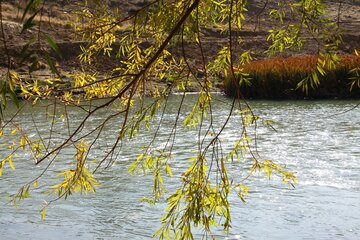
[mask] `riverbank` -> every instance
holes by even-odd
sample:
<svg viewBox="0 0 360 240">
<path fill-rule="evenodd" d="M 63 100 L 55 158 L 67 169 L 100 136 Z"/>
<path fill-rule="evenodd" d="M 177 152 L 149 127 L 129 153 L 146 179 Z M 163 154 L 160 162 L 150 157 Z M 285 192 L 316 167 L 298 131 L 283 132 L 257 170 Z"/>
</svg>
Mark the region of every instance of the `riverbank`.
<svg viewBox="0 0 360 240">
<path fill-rule="evenodd" d="M 230 75 L 224 78 L 224 91 L 228 96 L 241 97 L 249 99 L 339 99 L 360 98 L 360 90 L 356 79 L 359 79 L 360 67 L 360 57 L 351 55 L 341 55 L 339 64 L 334 69 L 327 69 L 326 65 L 323 69 L 327 72 L 323 75 L 317 69 L 318 56 L 314 55 L 302 55 L 285 58 L 276 58 L 254 61 L 244 65 L 235 70 L 235 80 Z M 301 85 L 302 80 L 305 85 Z M 317 72 L 316 76 L 312 75 Z M 306 89 L 305 84 L 308 84 Z M 319 82 L 317 83 L 317 77 Z"/>
<path fill-rule="evenodd" d="M 62 54 L 62 58 L 52 55 L 55 65 L 63 77 L 61 81 L 62 86 L 68 88 L 72 86 L 71 75 L 84 69 L 92 74 L 99 76 L 108 76 L 119 64 L 119 60 L 115 56 L 115 52 L 110 59 L 104 56 L 98 56 L 97 60 L 90 66 L 80 62 L 78 57 L 81 52 L 80 46 L 86 44 L 75 32 L 72 23 L 76 22 L 76 3 L 69 1 L 53 1 L 48 3 L 48 7 L 44 13 L 44 20 L 41 25 L 41 31 L 53 37 L 56 41 Z M 29 61 L 24 61 L 21 52 L 26 42 L 37 32 L 32 30 L 28 30 L 20 34 L 22 27 L 20 20 L 23 6 L 17 7 L 13 1 L 3 1 L 3 22 L 5 33 L 4 37 L 8 43 L 7 50 L 0 44 L 0 54 L 4 56 L 9 54 L 11 59 L 11 69 L 18 73 L 21 78 L 43 81 L 54 78 L 50 67 L 36 50 Z M 186 86 L 186 91 L 198 92 L 202 86 L 196 81 L 204 76 L 203 66 L 214 59 L 222 48 L 228 45 L 228 38 L 217 26 L 207 26 L 202 29 L 201 34 L 202 47 L 195 43 L 173 45 L 169 50 L 177 59 L 184 57 L 191 60 L 187 63 L 198 79 L 190 78 L 191 85 Z M 233 29 L 232 36 L 241 39 L 241 43 L 234 43 L 234 56 L 239 56 L 245 51 L 251 51 L 255 66 L 257 61 L 262 61 L 268 58 L 266 51 L 271 43 L 267 41 L 268 31 L 273 26 L 266 16 L 273 6 L 269 3 L 268 8 L 263 12 L 262 1 L 254 1 L 246 15 L 246 20 L 242 30 Z M 329 0 L 327 5 L 329 16 L 339 20 L 339 26 L 343 34 L 343 43 L 339 50 L 339 54 L 351 54 L 355 48 L 360 50 L 360 34 L 358 30 L 360 26 L 360 4 L 349 1 L 343 1 L 341 7 L 341 16 L 338 18 L 337 14 L 340 8 L 336 2 Z M 125 15 L 141 8 L 148 1 L 138 0 L 130 1 L 111 1 L 112 7 L 123 11 Z M 297 54 L 315 54 L 318 50 L 316 41 L 310 37 L 305 37 L 306 42 L 300 52 L 291 50 L 282 53 L 281 57 L 285 58 Z M 209 78 L 212 82 L 212 91 L 227 91 L 225 76 L 221 75 Z M 280 97 L 301 99 L 306 96 L 294 96 L 293 85 L 289 86 L 281 80 L 276 84 L 283 83 L 287 94 Z M 0 75 L 4 76 L 7 71 L 9 62 L 7 57 L 2 57 L 0 61 Z M 148 86 L 168 87 L 169 82 L 154 79 L 150 79 Z M 250 90 L 254 93 L 247 96 L 254 99 L 256 91 Z M 268 91 L 272 92 L 271 83 L 274 79 L 267 83 L 270 87 Z M 267 98 L 266 93 L 257 98 Z M 41 47 L 46 49 L 46 42 Z M 29 69 L 33 70 L 29 77 Z M 143 45 L 149 43 L 144 40 Z M 113 49 L 119 49 L 116 45 Z M 33 59 L 37 61 L 35 65 Z"/>
</svg>

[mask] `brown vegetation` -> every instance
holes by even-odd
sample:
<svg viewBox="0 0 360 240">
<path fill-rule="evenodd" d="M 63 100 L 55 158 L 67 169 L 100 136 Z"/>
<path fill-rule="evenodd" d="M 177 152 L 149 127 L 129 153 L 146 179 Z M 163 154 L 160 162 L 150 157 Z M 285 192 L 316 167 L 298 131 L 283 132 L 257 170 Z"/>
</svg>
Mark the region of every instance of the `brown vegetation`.
<svg viewBox="0 0 360 240">
<path fill-rule="evenodd" d="M 326 72 L 324 76 L 318 72 L 317 68 L 318 64 L 318 56 L 314 55 L 303 55 L 285 58 L 280 57 L 263 60 L 253 61 L 236 69 L 236 80 L 228 76 L 224 81 L 225 92 L 229 95 L 235 96 L 240 88 L 241 97 L 249 98 L 272 99 L 294 99 L 313 98 L 317 99 L 330 98 L 351 98 L 360 97 L 360 93 L 359 89 L 355 88 L 351 90 L 351 83 L 355 73 L 352 69 L 360 68 L 360 58 L 352 55 L 342 55 L 338 64 L 334 67 L 330 67 L 325 64 L 323 67 Z M 319 77 L 320 86 L 313 85 L 313 88 L 309 88 L 306 94 L 298 83 L 305 79 L 311 78 L 316 72 Z"/>
</svg>

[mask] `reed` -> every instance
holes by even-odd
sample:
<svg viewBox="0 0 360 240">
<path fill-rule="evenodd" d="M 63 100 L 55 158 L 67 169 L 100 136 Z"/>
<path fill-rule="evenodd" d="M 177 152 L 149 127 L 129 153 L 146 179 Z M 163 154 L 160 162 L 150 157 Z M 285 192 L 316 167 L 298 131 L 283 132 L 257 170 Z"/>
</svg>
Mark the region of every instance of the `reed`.
<svg viewBox="0 0 360 240">
<path fill-rule="evenodd" d="M 357 87 L 350 91 L 350 86 L 352 75 L 351 70 L 355 68 L 360 68 L 360 58 L 355 56 L 349 55 L 341 56 L 339 64 L 334 68 L 330 70 L 325 66 L 326 75 L 319 77 L 320 85 L 314 88 L 309 87 L 307 93 L 298 88 L 298 83 L 316 72 L 318 57 L 314 55 L 304 55 L 285 58 L 275 58 L 263 60 L 253 61 L 249 63 L 238 67 L 235 71 L 235 79 L 227 75 L 224 80 L 224 90 L 227 95 L 231 96 L 258 99 L 295 99 L 312 98 L 316 99 L 333 98 L 360 98 L 360 91 Z M 243 75 L 240 73 L 247 73 L 248 82 L 240 80 Z"/>
</svg>

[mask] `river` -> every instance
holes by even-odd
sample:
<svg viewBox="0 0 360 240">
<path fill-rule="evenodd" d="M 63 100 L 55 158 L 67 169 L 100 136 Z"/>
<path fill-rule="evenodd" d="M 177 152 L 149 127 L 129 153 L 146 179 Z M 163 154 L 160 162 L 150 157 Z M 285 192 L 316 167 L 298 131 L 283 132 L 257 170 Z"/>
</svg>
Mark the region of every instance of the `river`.
<svg viewBox="0 0 360 240">
<path fill-rule="evenodd" d="M 256 175 L 248 182 L 250 193 L 245 204 L 235 197 L 231 196 L 232 208 L 232 228 L 230 233 L 216 232 L 215 239 L 360 239 L 360 107 L 347 112 L 359 102 L 333 100 L 331 101 L 248 101 L 256 114 L 273 121 L 273 125 L 276 131 L 263 127 L 258 128 L 257 146 L 261 156 L 286 165 L 288 169 L 295 172 L 298 178 L 298 184 L 293 189 L 283 185 L 279 179 L 275 177 L 270 180 L 263 174 Z M 153 137 L 152 132 L 143 131 L 135 138 L 124 143 L 115 163 L 110 169 L 100 169 L 96 176 L 102 184 L 97 190 L 96 194 L 75 195 L 66 200 L 57 201 L 49 207 L 45 221 L 40 220 L 40 211 L 43 200 L 49 200 L 52 196 L 40 194 L 53 180 L 49 178 L 58 172 L 58 167 L 65 164 L 55 165 L 49 169 L 30 199 L 21 202 L 17 208 L 8 203 L 10 194 L 14 194 L 19 187 L 41 170 L 45 166 L 35 166 L 27 154 L 14 158 L 15 172 L 6 167 L 0 181 L 0 239 L 45 239 L 149 239 L 159 226 L 161 217 L 164 213 L 165 203 L 159 203 L 153 207 L 139 200 L 151 192 L 151 176 L 129 175 L 128 168 L 139 152 L 139 148 Z M 193 136 L 195 130 L 183 130 L 179 127 L 174 151 L 176 155 L 173 165 L 175 173 L 180 173 L 188 163 L 187 160 L 196 149 Z M 35 134 L 32 117 L 41 131 L 46 132 L 49 127 L 49 121 L 44 110 L 38 109 L 34 112 L 29 106 L 14 120 L 23 126 L 29 126 L 26 132 Z M 181 96 L 171 96 L 169 101 L 156 145 L 160 147 L 172 126 L 172 121 L 177 112 Z M 225 121 L 231 100 L 219 95 L 214 103 L 214 119 L 220 124 Z M 239 132 L 236 116 L 222 134 L 225 150 Z M 107 132 L 96 147 L 93 159 L 101 156 L 103 149 L 115 138 L 112 127 L 107 127 Z M 79 122 L 84 115 L 71 108 L 68 113 L 73 123 Z M 106 110 L 92 118 L 88 127 L 94 126 L 104 119 Z M 174 174 L 168 185 L 170 190 L 177 186 L 178 175 Z M 229 167 L 232 172 L 240 171 L 239 163 L 232 163 Z M 197 95 L 188 95 L 185 102 L 192 102 Z M 0 160 L 5 154 L 6 150 L 3 145 L 0 150 Z M 73 153 L 65 152 L 63 156 L 65 163 L 67 155 L 70 160 Z M 66 134 L 67 128 L 60 132 L 54 133 L 60 136 Z M 201 238 L 197 232 L 195 238 Z"/>
</svg>

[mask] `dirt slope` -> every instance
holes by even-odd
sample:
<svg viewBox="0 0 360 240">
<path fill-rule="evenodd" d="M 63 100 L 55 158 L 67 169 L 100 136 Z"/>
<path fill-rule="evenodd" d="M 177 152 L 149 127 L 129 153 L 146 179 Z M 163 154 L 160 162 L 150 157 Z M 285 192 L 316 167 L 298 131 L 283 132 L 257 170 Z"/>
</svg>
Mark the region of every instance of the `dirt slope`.
<svg viewBox="0 0 360 240">
<path fill-rule="evenodd" d="M 49 5 L 43 13 L 41 29 L 53 37 L 58 43 L 63 52 L 64 59 L 57 59 L 59 66 L 66 72 L 72 72 L 81 67 L 77 59 L 77 57 L 80 52 L 79 46 L 81 43 L 78 38 L 74 33 L 70 23 L 75 21 L 74 9 L 76 9 L 75 1 L 57 0 L 55 1 L 50 1 Z M 29 38 L 37 30 L 33 30 L 20 34 L 22 27 L 20 21 L 24 5 L 19 4 L 19 0 L 9 0 L 2 3 L 3 24 L 5 32 L 5 38 L 7 42 L 8 53 L 11 57 L 11 67 L 20 72 L 26 73 L 28 69 L 21 61 L 18 57 L 25 40 Z M 340 26 L 344 32 L 343 38 L 345 43 L 340 50 L 344 53 L 351 53 L 354 48 L 360 49 L 360 0 L 342 0 L 340 5 L 337 0 L 327 0 L 329 15 L 333 18 L 339 20 Z M 255 3 L 249 11 L 248 16 L 249 20 L 244 27 L 244 31 L 233 33 L 243 37 L 245 43 L 236 50 L 240 53 L 243 49 L 251 49 L 254 53 L 255 58 L 265 58 L 264 52 L 267 48 L 269 44 L 265 41 L 267 34 L 267 29 L 271 27 L 265 19 L 265 15 L 271 8 L 275 1 L 270 1 L 266 11 L 261 12 L 264 1 L 255 1 Z M 207 58 L 212 58 L 227 41 L 216 28 L 204 29 L 204 52 Z M 145 6 L 150 0 L 134 0 L 130 1 L 114 0 L 109 0 L 109 5 L 113 8 L 118 8 L 125 16 Z M 187 57 L 195 59 L 195 62 L 201 62 L 198 56 L 200 56 L 199 49 L 195 46 L 187 46 Z M 108 61 L 104 63 L 100 61 L 94 65 L 94 69 L 100 72 L 105 72 L 110 70 L 112 66 Z M 300 54 L 310 54 L 316 52 L 316 43 L 309 39 L 309 44 L 306 45 Z M 49 69 L 46 65 L 40 63 L 38 67 L 40 72 L 34 74 L 46 76 L 50 74 Z M 0 74 L 4 73 L 8 65 L 8 61 L 6 57 L 0 58 Z M 5 56 L 6 54 L 3 43 L 0 46 L 0 55 Z M 289 52 L 285 54 L 289 55 L 296 54 L 294 52 Z M 339 11 L 342 14 L 338 17 Z"/>
</svg>

